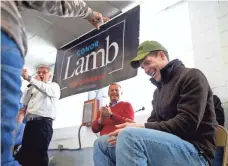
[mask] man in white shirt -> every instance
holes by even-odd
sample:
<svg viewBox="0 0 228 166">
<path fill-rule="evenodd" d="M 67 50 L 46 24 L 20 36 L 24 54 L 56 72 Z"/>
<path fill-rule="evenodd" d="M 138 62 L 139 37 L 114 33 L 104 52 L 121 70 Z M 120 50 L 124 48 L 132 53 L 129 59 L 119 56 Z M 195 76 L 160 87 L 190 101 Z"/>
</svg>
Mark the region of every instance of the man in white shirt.
<svg viewBox="0 0 228 166">
<path fill-rule="evenodd" d="M 37 69 L 37 75 L 34 79 L 29 75 L 27 70 L 23 69 L 22 75 L 23 79 L 28 81 L 30 83 L 24 93 L 22 99 L 22 104 L 27 106 L 26 117 L 26 125 L 24 133 L 22 142 L 22 146 L 15 158 L 18 160 L 21 165 L 26 166 L 48 166 L 48 155 L 47 153 L 49 144 L 51 140 L 53 132 L 52 126 L 52 122 L 56 117 L 56 104 L 60 97 L 60 88 L 58 84 L 50 81 L 51 75 L 50 70 L 48 66 L 40 65 Z"/>
</svg>

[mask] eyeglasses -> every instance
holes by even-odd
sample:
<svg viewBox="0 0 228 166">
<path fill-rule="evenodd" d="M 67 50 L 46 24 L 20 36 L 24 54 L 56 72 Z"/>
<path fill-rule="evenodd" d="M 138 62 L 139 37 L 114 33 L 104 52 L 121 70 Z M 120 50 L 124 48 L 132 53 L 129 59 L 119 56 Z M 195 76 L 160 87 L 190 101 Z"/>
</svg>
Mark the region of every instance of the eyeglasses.
<svg viewBox="0 0 228 166">
<path fill-rule="evenodd" d="M 37 75 L 43 74 L 44 75 L 45 75 L 49 72 L 43 71 L 37 71 Z"/>
</svg>

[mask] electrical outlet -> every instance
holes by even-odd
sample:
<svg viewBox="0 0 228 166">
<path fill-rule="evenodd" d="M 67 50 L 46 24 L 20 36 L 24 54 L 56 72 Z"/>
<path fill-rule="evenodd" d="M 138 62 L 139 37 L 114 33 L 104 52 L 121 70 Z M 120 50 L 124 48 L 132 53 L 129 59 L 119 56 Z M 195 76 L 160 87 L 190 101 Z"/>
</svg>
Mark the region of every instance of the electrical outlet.
<svg viewBox="0 0 228 166">
<path fill-rule="evenodd" d="M 59 144 L 58 147 L 59 150 L 63 149 L 63 145 Z"/>
</svg>

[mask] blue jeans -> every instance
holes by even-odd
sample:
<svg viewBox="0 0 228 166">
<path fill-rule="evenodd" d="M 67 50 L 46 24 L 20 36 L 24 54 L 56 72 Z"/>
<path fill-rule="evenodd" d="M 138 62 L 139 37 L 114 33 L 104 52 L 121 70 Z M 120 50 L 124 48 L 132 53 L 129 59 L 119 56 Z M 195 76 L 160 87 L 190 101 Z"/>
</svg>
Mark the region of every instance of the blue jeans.
<svg viewBox="0 0 228 166">
<path fill-rule="evenodd" d="M 209 164 L 206 160 L 199 152 L 191 143 L 187 142 L 176 136 L 168 133 L 150 129 L 146 129 L 138 128 L 127 127 L 119 133 L 117 141 L 116 147 L 112 146 L 107 143 L 108 136 L 106 135 L 100 137 L 95 141 L 94 146 L 94 152 L 93 157 L 95 166 L 158 166 L 206 166 Z"/>
<path fill-rule="evenodd" d="M 24 59 L 17 45 L 12 38 L 9 37 L 5 32 L 1 31 L 1 166 L 14 166 L 19 164 L 13 159 L 12 154 L 12 148 L 14 145 L 14 141 L 13 132 L 16 127 L 16 117 L 19 111 L 21 95 L 21 71 L 24 63 Z"/>
<path fill-rule="evenodd" d="M 220 147 L 217 147 L 216 150 L 215 154 L 215 158 L 214 158 L 212 166 L 222 166 L 224 152 L 224 148 Z"/>
</svg>

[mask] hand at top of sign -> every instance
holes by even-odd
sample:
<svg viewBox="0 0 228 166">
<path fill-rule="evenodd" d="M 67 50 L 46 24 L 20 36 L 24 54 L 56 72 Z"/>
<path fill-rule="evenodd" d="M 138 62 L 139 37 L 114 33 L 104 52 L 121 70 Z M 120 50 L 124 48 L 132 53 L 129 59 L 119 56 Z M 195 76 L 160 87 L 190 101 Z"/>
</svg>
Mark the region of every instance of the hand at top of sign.
<svg viewBox="0 0 228 166">
<path fill-rule="evenodd" d="M 110 117 L 112 115 L 112 111 L 111 111 L 110 107 L 106 106 L 104 107 L 102 107 L 100 111 L 101 111 L 101 116 L 106 117 Z"/>
<path fill-rule="evenodd" d="M 105 23 L 110 20 L 109 18 L 102 16 L 102 14 L 98 12 L 94 11 L 93 11 L 91 17 L 88 18 L 88 20 L 95 28 L 99 29 L 100 25 L 102 25 L 102 23 Z M 93 10 L 92 9 L 89 8 L 89 10 Z"/>
</svg>

